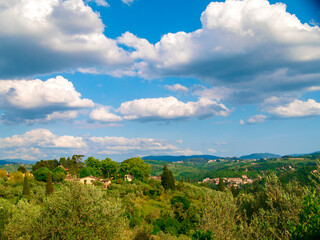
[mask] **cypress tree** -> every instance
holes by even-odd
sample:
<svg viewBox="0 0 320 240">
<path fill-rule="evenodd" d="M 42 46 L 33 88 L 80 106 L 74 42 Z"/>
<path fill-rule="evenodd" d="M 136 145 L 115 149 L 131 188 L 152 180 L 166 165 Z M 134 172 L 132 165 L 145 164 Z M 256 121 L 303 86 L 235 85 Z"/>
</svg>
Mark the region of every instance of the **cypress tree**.
<svg viewBox="0 0 320 240">
<path fill-rule="evenodd" d="M 169 180 L 170 185 L 170 189 L 175 190 L 175 181 L 174 177 L 172 173 L 173 172 L 169 170 L 170 182 Z"/>
<path fill-rule="evenodd" d="M 47 176 L 47 180 L 46 191 L 46 195 L 52 194 L 54 190 L 53 187 L 52 179 L 51 177 L 51 173 L 49 172 Z"/>
<path fill-rule="evenodd" d="M 225 187 L 223 179 L 220 177 L 219 179 L 218 190 L 220 191 L 224 191 L 225 189 Z"/>
<path fill-rule="evenodd" d="M 28 196 L 30 195 L 30 187 L 29 182 L 26 175 L 25 175 L 24 179 L 23 188 L 23 195 Z"/>
<path fill-rule="evenodd" d="M 164 164 L 163 171 L 163 173 L 161 175 L 161 184 L 164 188 L 165 190 L 170 189 L 174 190 L 175 188 L 175 180 L 173 175 L 171 171 L 168 169 L 166 164 Z"/>
</svg>

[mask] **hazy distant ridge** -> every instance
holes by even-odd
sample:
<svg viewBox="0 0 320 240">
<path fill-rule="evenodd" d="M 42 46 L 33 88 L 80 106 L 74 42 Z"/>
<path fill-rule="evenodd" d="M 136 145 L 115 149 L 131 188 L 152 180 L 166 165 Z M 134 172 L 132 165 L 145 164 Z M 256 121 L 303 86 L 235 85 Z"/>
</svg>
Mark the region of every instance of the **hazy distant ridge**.
<svg viewBox="0 0 320 240">
<path fill-rule="evenodd" d="M 181 156 L 173 156 L 165 155 L 163 156 L 146 156 L 141 159 L 147 160 L 151 160 L 166 161 L 170 162 L 181 161 L 189 159 L 193 159 L 197 158 L 208 159 L 208 160 L 212 159 L 212 160 L 220 158 L 218 156 L 208 155 L 199 155 Z"/>
<path fill-rule="evenodd" d="M 265 159 L 274 158 L 280 158 L 281 156 L 276 154 L 270 153 L 253 153 L 253 154 L 241 156 L 240 159 L 262 159 L 267 158 Z"/>
<path fill-rule="evenodd" d="M 20 159 L 1 159 L 0 161 L 0 165 L 10 164 L 17 163 L 29 164 L 33 164 L 37 162 L 35 161 L 31 161 Z"/>
</svg>

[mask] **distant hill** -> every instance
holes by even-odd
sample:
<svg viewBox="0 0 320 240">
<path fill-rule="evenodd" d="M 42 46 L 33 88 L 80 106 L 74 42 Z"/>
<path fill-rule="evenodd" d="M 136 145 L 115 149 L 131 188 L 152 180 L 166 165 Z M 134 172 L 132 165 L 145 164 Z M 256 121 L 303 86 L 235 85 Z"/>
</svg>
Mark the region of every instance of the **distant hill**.
<svg viewBox="0 0 320 240">
<path fill-rule="evenodd" d="M 253 153 L 253 154 L 241 156 L 240 159 L 246 159 L 244 160 L 255 159 L 262 159 L 267 158 L 265 159 L 274 158 L 280 158 L 281 156 L 276 154 L 270 153 Z"/>
<path fill-rule="evenodd" d="M 312 158 L 316 158 L 320 157 L 320 151 L 316 151 L 318 152 L 315 152 L 307 154 L 303 154 L 297 155 L 299 154 L 294 155 L 290 155 L 296 157 Z"/>
<path fill-rule="evenodd" d="M 181 161 L 189 159 L 203 159 L 212 160 L 220 158 L 221 157 L 210 155 L 201 155 L 181 156 L 175 156 L 165 155 L 163 156 L 146 156 L 141 159 L 146 160 L 150 160 L 165 161 L 172 162 Z"/>
<path fill-rule="evenodd" d="M 35 161 L 31 161 L 20 159 L 1 159 L 0 161 L 0 165 L 11 164 L 16 163 L 29 164 L 33 164 L 37 162 Z"/>
<path fill-rule="evenodd" d="M 0 160 L 0 165 L 12 164 L 12 162 L 9 162 L 4 160 Z"/>
</svg>

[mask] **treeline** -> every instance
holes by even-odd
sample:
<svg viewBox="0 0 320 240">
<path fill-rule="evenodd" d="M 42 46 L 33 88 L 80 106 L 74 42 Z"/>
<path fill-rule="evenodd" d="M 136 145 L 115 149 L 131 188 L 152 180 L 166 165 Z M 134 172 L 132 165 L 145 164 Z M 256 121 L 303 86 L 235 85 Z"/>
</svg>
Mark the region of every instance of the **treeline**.
<svg viewBox="0 0 320 240">
<path fill-rule="evenodd" d="M 67 173 L 72 177 L 81 178 L 89 176 L 112 179 L 123 179 L 127 175 L 133 176 L 134 178 L 139 180 L 143 180 L 147 179 L 150 175 L 151 167 L 147 164 L 139 157 L 127 159 L 120 164 L 120 163 L 113 161 L 109 158 L 102 160 L 97 159 L 93 157 L 89 157 L 83 161 L 83 155 L 73 155 L 72 158 L 68 158 L 62 157 L 59 161 L 55 159 L 53 160 L 42 160 L 33 165 L 32 169 L 32 173 L 37 181 L 46 181 L 48 173 L 50 172 L 54 181 L 59 182 L 63 181 L 66 177 Z"/>
</svg>

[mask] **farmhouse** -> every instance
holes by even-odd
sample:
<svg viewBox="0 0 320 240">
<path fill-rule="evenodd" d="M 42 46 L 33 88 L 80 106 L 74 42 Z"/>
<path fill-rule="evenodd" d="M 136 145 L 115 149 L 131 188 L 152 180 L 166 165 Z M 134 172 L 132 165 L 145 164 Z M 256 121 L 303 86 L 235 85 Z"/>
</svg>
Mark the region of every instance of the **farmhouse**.
<svg viewBox="0 0 320 240">
<path fill-rule="evenodd" d="M 108 189 L 111 183 L 111 181 L 106 179 L 101 179 L 97 177 L 92 176 L 88 176 L 86 177 L 80 178 L 79 182 L 80 182 L 84 184 L 93 185 L 94 182 L 100 182 L 102 183 L 104 188 L 107 189 Z"/>
</svg>

